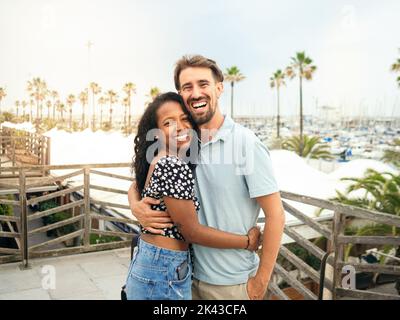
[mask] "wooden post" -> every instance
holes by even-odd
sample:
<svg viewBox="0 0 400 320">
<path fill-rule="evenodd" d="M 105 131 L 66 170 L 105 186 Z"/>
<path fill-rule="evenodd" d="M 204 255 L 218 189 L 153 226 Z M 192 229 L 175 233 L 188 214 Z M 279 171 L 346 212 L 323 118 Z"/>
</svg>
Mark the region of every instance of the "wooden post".
<svg viewBox="0 0 400 320">
<path fill-rule="evenodd" d="M 21 168 L 19 171 L 19 195 L 21 219 L 21 225 L 20 236 L 22 237 L 21 242 L 22 258 L 22 262 L 21 269 L 29 269 L 29 258 L 28 235 L 27 210 L 26 187 L 26 180 L 25 171 Z"/>
<path fill-rule="evenodd" d="M 16 152 L 15 139 L 12 138 L 11 150 L 12 154 L 12 165 L 15 166 L 16 166 Z"/>
<path fill-rule="evenodd" d="M 334 212 L 333 229 L 332 244 L 334 252 L 333 273 L 333 300 L 337 299 L 336 293 L 336 289 L 340 286 L 341 275 L 341 271 L 340 264 L 343 260 L 343 245 L 338 243 L 338 238 L 343 232 L 344 219 L 345 219 L 344 215 L 337 211 Z"/>
<path fill-rule="evenodd" d="M 12 166 L 15 167 L 16 165 L 16 152 L 15 139 L 12 137 L 11 136 L 12 142 L 11 146 L 12 152 L 11 150 L 12 154 Z M 13 170 L 12 174 L 15 175 L 15 171 Z"/>
<path fill-rule="evenodd" d="M 0 169 L 2 165 L 2 161 L 1 157 L 3 154 L 4 150 L 3 145 L 3 140 L 2 142 L 3 138 L 2 133 L 0 133 Z M 0 174 L 1 176 L 1 171 Z"/>
<path fill-rule="evenodd" d="M 50 141 L 51 143 L 50 137 L 46 137 L 45 139 L 46 143 L 46 150 L 45 163 L 46 165 L 50 165 L 50 154 L 51 148 L 50 150 L 51 145 Z M 48 175 L 50 175 L 50 170 L 47 170 L 45 174 Z"/>
<path fill-rule="evenodd" d="M 28 146 L 29 148 L 28 141 L 28 132 L 25 132 L 24 137 L 24 149 L 26 154 L 28 154 Z"/>
<path fill-rule="evenodd" d="M 90 168 L 85 166 L 84 171 L 84 204 L 85 218 L 84 229 L 85 227 L 84 236 L 84 246 L 87 248 L 91 247 L 90 246 L 90 235 L 91 227 L 90 206 Z"/>
<path fill-rule="evenodd" d="M 43 136 L 41 136 L 39 140 L 40 150 L 39 157 L 41 166 L 46 165 L 45 148 L 45 137 Z M 42 176 L 44 177 L 46 174 L 46 172 L 43 168 L 42 170 Z"/>
<path fill-rule="evenodd" d="M 0 138 L 0 142 L 1 148 L 0 155 L 3 155 L 4 154 L 4 150 L 3 137 L 2 133 L 1 132 Z"/>
<path fill-rule="evenodd" d="M 32 135 L 33 137 L 32 133 L 29 133 L 29 154 L 32 155 L 33 153 L 33 139 Z"/>
</svg>

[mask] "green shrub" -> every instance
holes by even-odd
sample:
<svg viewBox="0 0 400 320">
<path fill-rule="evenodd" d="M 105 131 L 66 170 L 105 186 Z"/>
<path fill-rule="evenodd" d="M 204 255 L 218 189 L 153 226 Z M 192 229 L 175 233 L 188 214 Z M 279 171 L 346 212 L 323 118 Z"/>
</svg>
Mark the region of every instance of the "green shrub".
<svg viewBox="0 0 400 320">
<path fill-rule="evenodd" d="M 45 217 L 42 217 L 42 220 L 45 225 L 49 225 L 58 222 L 71 218 L 71 213 L 65 211 L 61 211 Z M 47 231 L 47 236 L 57 236 L 57 232 L 62 235 L 68 234 L 77 230 L 77 223 L 71 224 L 54 229 Z M 39 211 L 45 211 L 59 206 L 53 199 L 52 200 L 44 201 L 39 204 Z"/>
<path fill-rule="evenodd" d="M 12 205 L 4 204 L 0 204 L 0 215 L 11 216 L 13 215 L 13 209 Z"/>
<path fill-rule="evenodd" d="M 4 121 L 11 122 L 12 122 L 14 118 L 14 115 L 12 113 L 5 111 L 7 112 L 2 112 L 1 116 L 0 117 L 0 122 L 6 122 Z"/>
<path fill-rule="evenodd" d="M 114 236 L 104 236 L 95 234 L 91 234 L 90 237 L 90 244 L 94 244 L 105 243 L 121 241 L 121 238 Z"/>
<path fill-rule="evenodd" d="M 105 131 L 110 131 L 112 129 L 112 125 L 108 120 L 107 122 L 103 122 L 102 126 L 101 127 L 102 130 Z"/>
<path fill-rule="evenodd" d="M 13 206 L 8 204 L 0 204 L 0 215 L 11 216 L 15 215 L 14 214 L 13 210 Z M 8 196 L 5 197 L 5 196 L 0 197 L 0 199 L 14 200 L 12 195 L 8 195 Z"/>
<path fill-rule="evenodd" d="M 292 243 L 292 244 L 287 245 L 287 248 L 297 256 L 300 258 L 314 269 L 319 271 L 321 263 L 321 262 L 318 258 L 311 254 L 304 248 L 296 243 Z"/>
</svg>

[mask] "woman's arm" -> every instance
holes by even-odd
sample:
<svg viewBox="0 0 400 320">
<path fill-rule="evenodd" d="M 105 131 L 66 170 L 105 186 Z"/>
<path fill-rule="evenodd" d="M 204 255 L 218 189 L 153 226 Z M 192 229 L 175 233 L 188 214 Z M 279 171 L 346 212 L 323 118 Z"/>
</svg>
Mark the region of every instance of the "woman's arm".
<svg viewBox="0 0 400 320">
<path fill-rule="evenodd" d="M 163 228 L 167 228 L 172 227 L 172 222 L 170 217 L 168 213 L 163 211 L 152 210 L 150 205 L 155 205 L 160 203 L 160 200 L 155 199 L 150 197 L 146 197 L 141 199 L 140 195 L 136 187 L 136 181 L 134 181 L 128 191 L 128 200 L 130 208 L 132 213 L 143 227 L 149 231 L 154 234 L 163 234 Z"/>
<path fill-rule="evenodd" d="M 173 197 L 164 196 L 163 198 L 169 213 L 174 223 L 187 242 L 198 244 L 209 247 L 228 249 L 248 249 L 253 251 L 258 249 L 260 230 L 257 228 L 252 228 L 248 235 L 240 235 L 222 231 L 214 228 L 205 226 L 199 223 L 193 200 L 184 200 L 172 198 Z"/>
</svg>

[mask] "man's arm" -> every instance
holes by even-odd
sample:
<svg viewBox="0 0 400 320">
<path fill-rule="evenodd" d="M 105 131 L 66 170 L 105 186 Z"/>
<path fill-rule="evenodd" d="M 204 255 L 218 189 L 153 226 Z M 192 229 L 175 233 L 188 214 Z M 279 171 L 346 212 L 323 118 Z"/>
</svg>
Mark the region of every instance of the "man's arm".
<svg viewBox="0 0 400 320">
<path fill-rule="evenodd" d="M 279 192 L 257 198 L 256 199 L 263 211 L 265 216 L 265 223 L 263 237 L 263 242 L 259 266 L 256 275 L 248 280 L 247 288 L 250 299 L 255 300 L 262 300 L 266 292 L 276 261 L 279 252 L 285 221 L 285 216 Z"/>
<path fill-rule="evenodd" d="M 151 207 L 152 204 L 159 204 L 160 200 L 148 197 L 141 199 L 140 195 L 136 187 L 136 181 L 134 181 L 130 187 L 128 191 L 128 200 L 130 208 L 132 213 L 136 218 L 142 226 L 152 233 L 157 234 L 163 234 L 163 228 L 168 228 L 173 226 L 172 221 L 168 213 L 163 211 L 152 210 Z"/>
</svg>

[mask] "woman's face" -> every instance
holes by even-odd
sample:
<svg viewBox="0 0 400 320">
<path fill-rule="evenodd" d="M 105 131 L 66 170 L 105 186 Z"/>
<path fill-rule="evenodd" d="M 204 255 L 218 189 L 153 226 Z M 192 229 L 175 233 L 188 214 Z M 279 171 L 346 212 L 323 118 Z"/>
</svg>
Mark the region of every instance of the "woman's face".
<svg viewBox="0 0 400 320">
<path fill-rule="evenodd" d="M 164 136 L 165 145 L 168 152 L 171 153 L 175 150 L 179 151 L 183 147 L 189 146 L 191 138 L 191 132 L 192 126 L 188 118 L 188 115 L 184 113 L 180 104 L 174 101 L 165 102 L 157 111 L 157 126 L 162 132 Z"/>
</svg>

